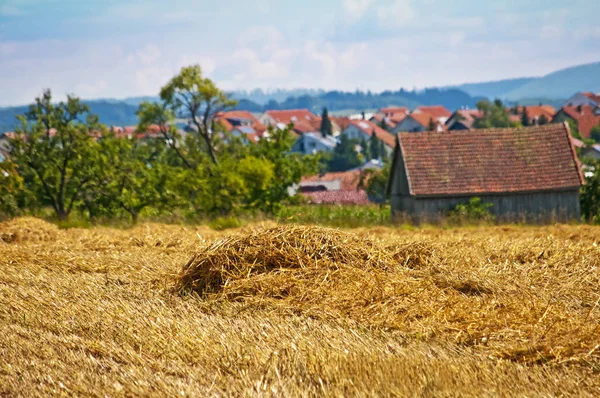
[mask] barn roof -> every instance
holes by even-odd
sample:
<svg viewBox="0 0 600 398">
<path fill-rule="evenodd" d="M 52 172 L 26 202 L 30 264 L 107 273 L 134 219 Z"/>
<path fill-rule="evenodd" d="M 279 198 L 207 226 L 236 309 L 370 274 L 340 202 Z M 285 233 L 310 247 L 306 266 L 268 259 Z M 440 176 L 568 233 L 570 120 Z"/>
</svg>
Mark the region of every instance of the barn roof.
<svg viewBox="0 0 600 398">
<path fill-rule="evenodd" d="M 570 189 L 577 188 L 584 182 L 575 152 L 570 139 L 570 133 L 566 124 L 550 124 L 549 125 L 518 128 L 467 130 L 448 133 L 425 132 L 417 133 L 399 133 L 397 137 L 407 176 L 410 194 L 414 196 L 444 196 L 528 192 Z"/>
</svg>

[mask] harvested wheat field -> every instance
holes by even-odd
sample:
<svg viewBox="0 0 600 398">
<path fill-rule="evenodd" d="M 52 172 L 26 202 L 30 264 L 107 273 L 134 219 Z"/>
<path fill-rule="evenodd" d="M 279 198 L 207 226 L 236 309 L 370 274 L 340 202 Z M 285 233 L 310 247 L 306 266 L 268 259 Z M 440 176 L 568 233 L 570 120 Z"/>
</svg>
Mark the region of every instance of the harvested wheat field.
<svg viewBox="0 0 600 398">
<path fill-rule="evenodd" d="M 134 396 L 369 396 L 600 396 L 600 228 L 588 226 L 504 227 L 404 230 L 380 228 L 341 231 L 310 226 L 262 224 L 217 233 L 209 228 L 145 224 L 126 230 L 103 228 L 61 230 L 41 220 L 26 218 L 0 223 L 0 396 Z"/>
</svg>

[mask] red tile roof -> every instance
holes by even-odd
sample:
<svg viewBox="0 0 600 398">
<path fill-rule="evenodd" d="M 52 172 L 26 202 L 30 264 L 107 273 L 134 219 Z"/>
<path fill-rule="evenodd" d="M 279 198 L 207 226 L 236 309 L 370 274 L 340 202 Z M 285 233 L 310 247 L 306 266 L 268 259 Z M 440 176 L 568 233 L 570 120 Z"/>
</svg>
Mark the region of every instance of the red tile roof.
<svg viewBox="0 0 600 398">
<path fill-rule="evenodd" d="M 363 189 L 358 191 L 324 191 L 303 193 L 302 195 L 309 197 L 310 202 L 316 204 L 342 204 L 365 205 L 370 203 L 367 194 Z"/>
<path fill-rule="evenodd" d="M 224 128 L 230 132 L 236 127 L 226 119 L 246 119 L 251 121 L 251 127 L 261 135 L 267 130 L 267 127 L 264 125 L 248 111 L 232 110 L 234 111 L 227 111 L 218 113 L 215 117 L 215 122 L 221 123 Z"/>
<path fill-rule="evenodd" d="M 414 112 L 407 116 L 410 117 L 420 124 L 421 125 L 427 130 L 429 130 L 430 121 L 433 121 L 436 125 L 437 126 L 441 126 L 443 131 L 446 131 L 446 126 L 437 120 L 434 116 L 424 112 L 420 112 L 416 113 Z"/>
<path fill-rule="evenodd" d="M 278 123 L 282 123 L 286 124 L 293 123 L 296 121 L 302 120 L 309 121 L 317 119 L 317 116 L 315 115 L 307 109 L 295 109 L 291 110 L 271 110 L 264 112 L 268 115 L 274 119 Z"/>
<path fill-rule="evenodd" d="M 331 117 L 330 115 L 330 120 L 334 123 L 338 125 L 341 131 L 345 130 L 349 125 L 350 123 L 350 119 L 347 117 Z"/>
<path fill-rule="evenodd" d="M 527 114 L 530 120 L 539 119 L 543 115 L 547 116 L 548 121 L 552 119 L 556 112 L 555 108 L 549 105 L 541 105 L 539 106 L 527 106 L 523 107 L 523 106 L 518 107 L 519 116 L 522 116 L 524 107 L 527 111 Z M 510 108 L 506 109 L 510 112 L 511 110 Z"/>
<path fill-rule="evenodd" d="M 600 114 L 595 114 L 595 109 L 590 106 L 583 106 L 579 107 L 571 106 L 567 106 L 560 109 L 568 116 L 577 122 L 577 126 L 580 133 L 584 138 L 589 138 L 592 130 L 594 126 L 600 125 Z"/>
<path fill-rule="evenodd" d="M 442 118 L 449 118 L 453 113 L 443 106 L 437 105 L 435 106 L 421 106 L 416 108 L 413 112 L 413 114 L 416 113 L 423 112 L 432 116 L 437 119 Z"/>
<path fill-rule="evenodd" d="M 592 92 L 583 92 L 582 94 L 595 102 L 599 105 L 600 105 L 600 93 L 596 94 Z"/>
<path fill-rule="evenodd" d="M 576 189 L 584 182 L 574 149 L 571 144 L 569 131 L 566 124 L 555 124 L 522 128 L 466 130 L 444 133 L 423 132 L 419 133 L 399 133 L 398 137 L 411 195 L 418 196 L 444 196 L 485 194 L 570 189 Z"/>
<path fill-rule="evenodd" d="M 396 123 L 388 117 L 380 113 L 376 113 L 370 120 L 370 121 L 377 124 L 378 124 L 380 127 L 382 122 L 385 118 L 386 125 L 391 129 L 395 127 Z M 406 116 L 404 113 L 403 118 Z"/>
<path fill-rule="evenodd" d="M 326 173 L 322 175 L 315 175 L 302 178 L 301 182 L 329 182 L 339 180 L 341 180 L 341 191 L 355 191 L 358 189 L 358 185 L 360 181 L 360 176 L 361 172 L 358 170 L 355 171 L 333 172 Z"/>
<path fill-rule="evenodd" d="M 396 114 L 401 115 L 406 115 L 409 111 L 409 109 L 405 107 L 397 106 L 389 106 L 391 107 L 380 108 L 379 112 L 384 114 L 388 113 L 396 115 Z"/>
<path fill-rule="evenodd" d="M 389 147 L 394 148 L 395 144 L 395 140 L 394 135 L 383 129 L 379 126 L 371 121 L 365 120 L 350 120 L 350 124 L 355 126 L 370 136 L 375 132 L 377 138 Z"/>
</svg>

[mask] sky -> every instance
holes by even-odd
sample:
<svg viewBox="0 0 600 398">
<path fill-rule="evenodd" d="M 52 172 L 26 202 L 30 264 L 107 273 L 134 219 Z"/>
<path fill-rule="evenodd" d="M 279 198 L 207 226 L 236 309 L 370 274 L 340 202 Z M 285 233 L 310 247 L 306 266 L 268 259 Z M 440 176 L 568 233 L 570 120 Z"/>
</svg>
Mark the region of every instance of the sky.
<svg viewBox="0 0 600 398">
<path fill-rule="evenodd" d="M 28 104 L 47 87 L 60 99 L 71 93 L 86 99 L 157 95 L 160 89 L 182 66 L 200 64 L 204 73 L 225 90 L 243 89 L 308 88 L 379 91 L 431 87 L 526 76 L 540 76 L 568 66 L 600 61 L 600 0 L 331 0 L 0 0 L 0 106 Z"/>
</svg>

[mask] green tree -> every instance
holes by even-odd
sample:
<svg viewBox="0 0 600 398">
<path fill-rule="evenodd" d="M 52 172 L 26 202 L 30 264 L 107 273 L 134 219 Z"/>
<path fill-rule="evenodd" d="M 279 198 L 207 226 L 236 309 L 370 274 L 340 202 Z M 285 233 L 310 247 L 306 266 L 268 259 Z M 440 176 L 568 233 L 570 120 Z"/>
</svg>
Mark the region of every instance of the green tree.
<svg viewBox="0 0 600 398">
<path fill-rule="evenodd" d="M 107 135 L 100 142 L 101 151 L 105 156 L 106 163 L 104 184 L 96 186 L 97 193 L 94 197 L 105 200 L 108 205 L 124 211 L 131 216 L 133 224 L 137 222 L 140 212 L 146 208 L 151 207 L 160 210 L 170 209 L 175 202 L 176 196 L 171 183 L 172 173 L 177 171 L 165 162 L 165 147 L 166 143 L 162 140 L 152 139 L 144 141 L 138 140 L 130 140 Z"/>
<path fill-rule="evenodd" d="M 590 136 L 590 138 L 594 140 L 595 142 L 600 143 L 600 124 L 595 126 L 591 129 Z"/>
<path fill-rule="evenodd" d="M 380 127 L 384 130 L 388 131 L 388 127 L 389 127 L 386 121 L 385 117 L 382 117 L 382 120 L 380 124 Z"/>
<path fill-rule="evenodd" d="M 433 119 L 434 118 L 430 118 L 429 121 L 428 127 L 428 131 L 435 131 L 436 129 L 436 124 Z"/>
<path fill-rule="evenodd" d="M 229 98 L 227 94 L 220 90 L 213 81 L 203 76 L 199 64 L 187 67 L 183 67 L 178 75 L 174 77 L 161 89 L 160 94 L 162 104 L 157 107 L 140 108 L 139 114 L 140 120 L 160 125 L 174 115 L 181 113 L 189 119 L 195 135 L 201 141 L 213 164 L 218 164 L 214 126 L 214 118 L 216 114 L 228 108 L 235 106 L 237 102 Z M 172 114 L 165 114 L 167 108 Z M 192 164 L 188 159 L 187 163 Z"/>
<path fill-rule="evenodd" d="M 16 131 L 16 138 L 11 141 L 10 157 L 15 163 L 22 174 L 27 187 L 39 200 L 39 204 L 51 206 L 59 220 L 66 219 L 81 198 L 83 190 L 96 178 L 98 171 L 96 160 L 99 154 L 97 145 L 91 133 L 100 131 L 96 116 L 89 113 L 89 108 L 81 103 L 78 98 L 69 95 L 66 103 L 53 104 L 50 90 L 46 90 L 41 97 L 37 98 L 26 114 L 18 117 L 20 124 Z"/>
<path fill-rule="evenodd" d="M 526 127 L 531 125 L 531 121 L 528 115 L 527 107 L 525 106 L 522 107 L 521 122 L 522 126 Z"/>
<path fill-rule="evenodd" d="M 5 160 L 0 163 L 0 219 L 4 216 L 12 216 L 18 213 L 19 209 L 19 205 L 18 200 L 23 191 L 23 179 L 19 174 L 16 166 L 12 161 Z"/>
<path fill-rule="evenodd" d="M 391 166 L 389 162 L 385 162 L 383 168 L 379 170 L 377 169 L 366 169 L 362 171 L 359 184 L 360 188 L 365 190 L 370 200 L 376 203 L 385 203 L 387 200 L 386 190 L 390 175 Z"/>
<path fill-rule="evenodd" d="M 273 166 L 273 178 L 259 190 L 254 195 L 253 206 L 265 212 L 272 213 L 278 210 L 284 202 L 290 199 L 288 188 L 295 184 L 298 184 L 303 176 L 313 175 L 319 172 L 319 156 L 307 156 L 289 153 L 295 140 L 290 129 L 277 129 L 269 128 L 269 139 L 260 140 L 257 144 L 250 148 L 250 155 L 270 162 Z M 261 167 L 265 169 L 269 167 L 265 162 Z M 265 170 L 265 176 L 270 175 Z"/>
<path fill-rule="evenodd" d="M 492 103 L 485 101 L 481 101 L 477 103 L 477 107 L 482 113 L 482 117 L 477 119 L 473 124 L 475 128 L 494 128 L 515 127 L 516 123 L 511 123 L 509 113 L 500 100 L 496 100 Z"/>
<path fill-rule="evenodd" d="M 539 118 L 538 123 L 540 125 L 545 125 L 549 123 L 550 122 L 548 118 L 545 114 L 541 114 L 543 115 Z"/>
<path fill-rule="evenodd" d="M 326 137 L 333 134 L 332 124 L 330 118 L 329 120 L 328 111 L 326 107 L 323 110 L 322 114 L 322 118 L 321 122 L 320 131 L 323 137 Z"/>
<path fill-rule="evenodd" d="M 328 167 L 329 171 L 345 171 L 360 166 L 363 162 L 360 155 L 356 150 L 356 146 L 359 142 L 355 139 L 349 139 L 346 135 L 342 134 L 340 137 L 340 141 L 334 150 L 330 161 L 329 162 Z"/>
<path fill-rule="evenodd" d="M 600 160 L 595 160 L 590 163 L 590 165 L 594 170 L 591 176 L 587 177 L 585 185 L 582 186 L 580 195 L 580 199 L 582 214 L 583 217 L 586 221 L 596 223 L 596 224 L 600 223 Z"/>
<path fill-rule="evenodd" d="M 373 131 L 368 143 L 369 149 L 368 154 L 369 152 L 369 157 L 366 157 L 365 160 L 374 159 L 380 159 L 381 155 L 382 143 L 378 138 L 375 131 Z"/>
</svg>

